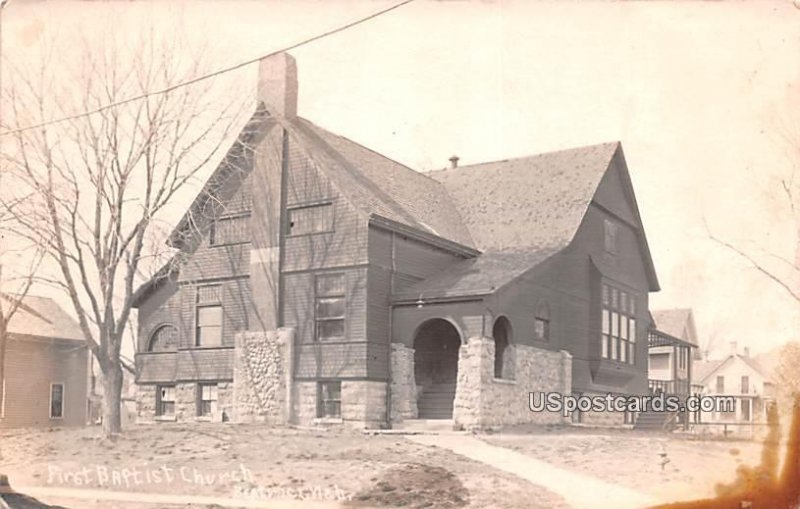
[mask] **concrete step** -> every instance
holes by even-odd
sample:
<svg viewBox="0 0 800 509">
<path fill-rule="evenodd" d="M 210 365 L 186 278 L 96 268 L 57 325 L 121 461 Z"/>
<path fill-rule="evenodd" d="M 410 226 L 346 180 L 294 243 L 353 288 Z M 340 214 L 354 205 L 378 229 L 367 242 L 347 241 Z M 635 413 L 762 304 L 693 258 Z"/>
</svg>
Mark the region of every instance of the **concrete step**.
<svg viewBox="0 0 800 509">
<path fill-rule="evenodd" d="M 410 419 L 393 425 L 393 429 L 411 432 L 421 433 L 432 432 L 453 431 L 454 427 L 454 421 L 452 417 L 445 419 Z"/>
</svg>

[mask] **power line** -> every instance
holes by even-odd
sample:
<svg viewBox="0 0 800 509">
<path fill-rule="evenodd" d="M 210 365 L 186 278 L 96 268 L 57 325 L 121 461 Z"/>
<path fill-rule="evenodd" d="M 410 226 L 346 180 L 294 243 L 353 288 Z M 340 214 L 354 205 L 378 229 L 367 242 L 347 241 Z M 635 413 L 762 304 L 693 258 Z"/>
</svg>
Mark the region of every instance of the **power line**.
<svg viewBox="0 0 800 509">
<path fill-rule="evenodd" d="M 97 108 L 80 113 L 63 117 L 16 129 L 0 132 L 0 137 L 40 128 L 96 114 L 112 108 L 145 99 L 149 97 L 168 93 L 177 89 L 197 83 L 247 66 L 269 57 L 292 50 L 364 23 L 410 3 L 416 0 L 404 0 L 391 6 L 341 26 L 308 38 L 270 53 L 203 75 L 151 92 L 146 92 L 142 94 L 101 106 Z"/>
</svg>

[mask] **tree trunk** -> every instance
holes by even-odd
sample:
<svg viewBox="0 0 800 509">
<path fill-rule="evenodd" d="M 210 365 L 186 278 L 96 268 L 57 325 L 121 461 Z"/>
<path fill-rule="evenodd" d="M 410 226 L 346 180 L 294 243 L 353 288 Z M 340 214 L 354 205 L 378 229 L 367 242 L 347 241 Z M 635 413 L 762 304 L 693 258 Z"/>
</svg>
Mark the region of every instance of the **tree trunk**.
<svg viewBox="0 0 800 509">
<path fill-rule="evenodd" d="M 4 384 L 5 376 L 5 362 L 7 343 L 8 336 L 6 328 L 4 324 L 0 324 L 0 416 L 2 416 L 2 411 L 5 407 L 5 382 Z"/>
<path fill-rule="evenodd" d="M 123 380 L 123 374 L 119 362 L 115 362 L 105 361 L 101 367 L 103 374 L 103 412 L 102 427 L 103 435 L 108 438 L 114 439 L 121 433 L 121 400 Z"/>
</svg>

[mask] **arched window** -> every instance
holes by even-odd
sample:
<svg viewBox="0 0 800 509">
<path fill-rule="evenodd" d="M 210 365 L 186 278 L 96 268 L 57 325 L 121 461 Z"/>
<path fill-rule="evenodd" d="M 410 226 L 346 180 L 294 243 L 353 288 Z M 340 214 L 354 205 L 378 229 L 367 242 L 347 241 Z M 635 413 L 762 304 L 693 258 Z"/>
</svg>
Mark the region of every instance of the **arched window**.
<svg viewBox="0 0 800 509">
<path fill-rule="evenodd" d="M 509 321 L 506 317 L 502 316 L 495 321 L 493 329 L 493 335 L 495 344 L 494 377 L 502 379 L 514 379 L 514 367 L 515 361 L 513 348 L 511 344 L 512 329 Z"/>
<path fill-rule="evenodd" d="M 534 334 L 535 339 L 541 341 L 550 341 L 550 312 L 548 304 L 542 301 L 537 306 L 535 315 Z"/>
<path fill-rule="evenodd" d="M 168 351 L 173 351 L 177 350 L 178 344 L 178 331 L 176 327 L 169 325 L 162 325 L 155 330 L 151 335 L 148 345 L 147 351 L 151 352 Z"/>
</svg>

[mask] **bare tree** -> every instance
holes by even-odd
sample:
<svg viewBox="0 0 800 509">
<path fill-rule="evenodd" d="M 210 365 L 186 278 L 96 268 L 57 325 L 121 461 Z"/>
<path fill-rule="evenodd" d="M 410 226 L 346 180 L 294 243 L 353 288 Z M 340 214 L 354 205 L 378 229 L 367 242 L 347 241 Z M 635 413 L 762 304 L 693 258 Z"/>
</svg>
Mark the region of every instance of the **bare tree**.
<svg viewBox="0 0 800 509">
<path fill-rule="evenodd" d="M 230 94 L 231 83 L 208 79 L 188 86 L 175 86 L 204 73 L 202 52 L 194 52 L 190 59 L 173 34 L 163 38 L 151 32 L 132 45 L 129 39 L 123 44 L 108 35 L 104 41 L 83 41 L 82 60 L 69 71 L 70 66 L 47 55 L 33 74 L 13 65 L 6 94 L 3 120 L 4 158 L 14 176 L 16 196 L 4 198 L 3 209 L 13 217 L 15 233 L 42 246 L 54 270 L 46 282 L 62 289 L 71 302 L 79 324 L 101 371 L 103 382 L 103 433 L 113 438 L 121 429 L 120 404 L 123 378 L 120 353 L 138 287 L 159 258 L 173 254 L 163 248 L 164 229 L 175 222 L 172 217 L 207 168 L 216 163 L 231 133 L 241 122 L 244 103 L 240 94 Z M 167 278 L 169 270 L 157 273 Z"/>
</svg>

